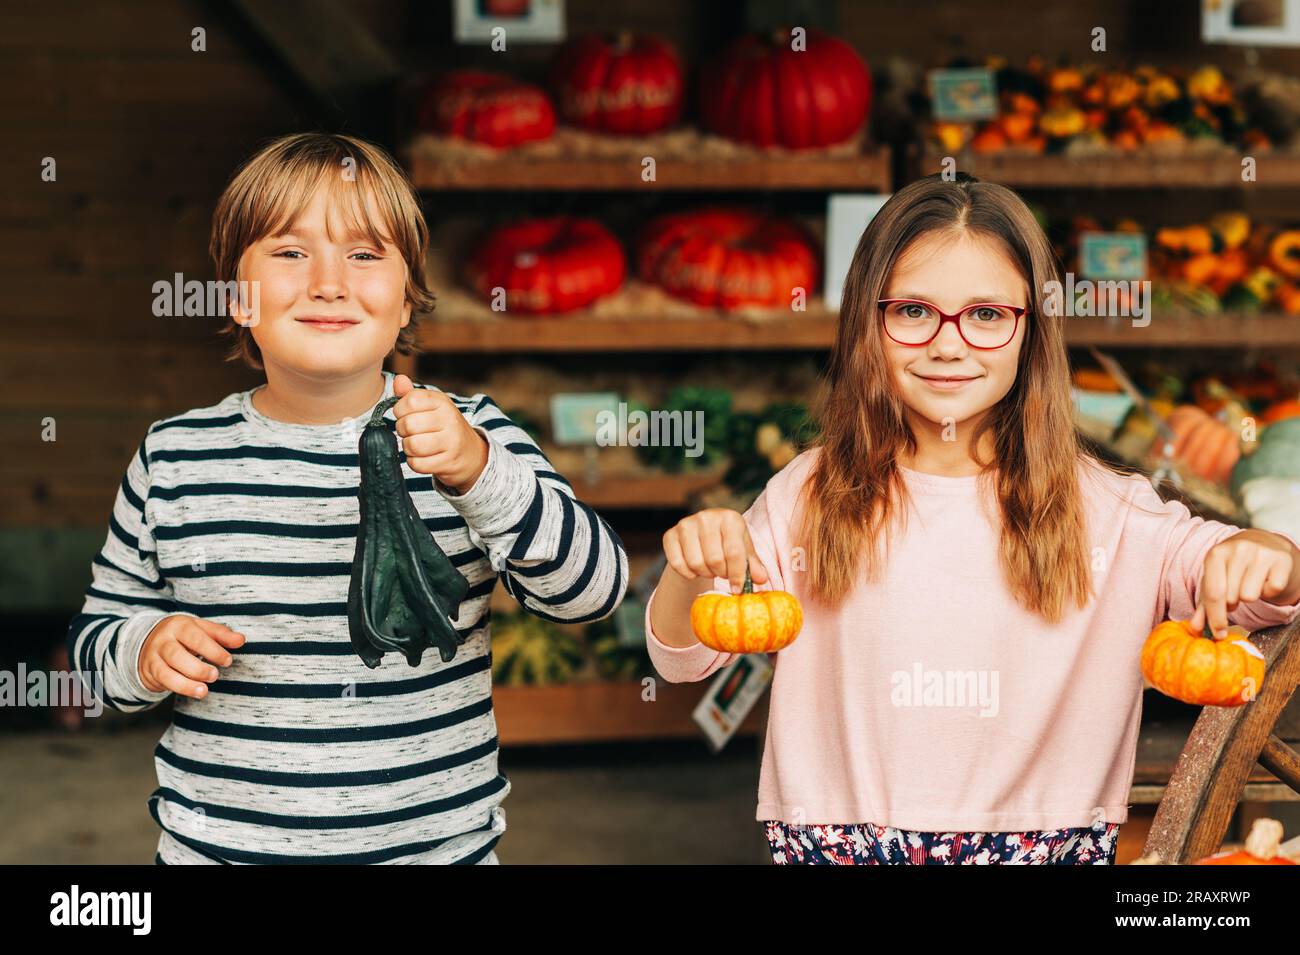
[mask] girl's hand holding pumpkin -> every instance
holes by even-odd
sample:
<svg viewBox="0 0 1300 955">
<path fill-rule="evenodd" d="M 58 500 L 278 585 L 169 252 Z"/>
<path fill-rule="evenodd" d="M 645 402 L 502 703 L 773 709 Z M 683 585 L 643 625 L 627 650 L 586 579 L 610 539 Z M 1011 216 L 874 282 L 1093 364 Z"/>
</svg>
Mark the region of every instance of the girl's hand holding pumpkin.
<svg viewBox="0 0 1300 955">
<path fill-rule="evenodd" d="M 1227 613 L 1241 602 L 1251 602 L 1263 599 L 1275 604 L 1284 605 L 1300 601 L 1300 552 L 1287 540 L 1279 535 L 1257 528 L 1242 531 L 1212 547 L 1206 556 L 1199 592 L 1198 606 L 1189 624 L 1199 631 L 1207 622 L 1217 637 L 1226 636 L 1229 623 Z"/>
<path fill-rule="evenodd" d="M 434 389 L 417 389 L 407 375 L 401 374 L 394 377 L 394 395 L 401 399 L 392 407 L 396 420 L 396 432 L 401 437 L 407 465 L 416 472 L 431 475 L 457 493 L 463 493 L 474 485 L 487 463 L 489 449 L 486 439 L 472 427 L 467 419 L 444 392 Z"/>
<path fill-rule="evenodd" d="M 683 519 L 665 534 L 663 540 L 665 556 L 669 566 L 684 579 L 727 577 L 733 593 L 739 593 L 743 586 L 747 561 L 753 585 L 766 585 L 769 581 L 769 575 L 755 551 L 745 520 L 739 512 L 726 508 L 710 508 L 695 513 Z"/>
<path fill-rule="evenodd" d="M 200 700 L 207 695 L 207 684 L 217 679 L 219 672 L 216 666 L 227 667 L 233 663 L 233 658 L 226 648 L 239 648 L 245 641 L 245 636 L 220 623 L 183 614 L 172 614 L 155 624 L 139 653 L 138 672 L 141 683 L 152 693 L 165 689 Z"/>
</svg>

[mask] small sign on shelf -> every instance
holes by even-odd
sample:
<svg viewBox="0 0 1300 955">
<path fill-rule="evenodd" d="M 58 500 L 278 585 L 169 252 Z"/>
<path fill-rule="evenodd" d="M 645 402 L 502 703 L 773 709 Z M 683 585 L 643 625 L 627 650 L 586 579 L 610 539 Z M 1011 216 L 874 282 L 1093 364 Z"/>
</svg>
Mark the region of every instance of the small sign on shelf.
<svg viewBox="0 0 1300 955">
<path fill-rule="evenodd" d="M 454 11 L 455 40 L 460 44 L 481 43 L 493 44 L 494 49 L 508 49 L 511 41 L 526 43 L 552 43 L 565 40 L 564 0 L 456 0 Z"/>
<path fill-rule="evenodd" d="M 889 199 L 890 194 L 833 194 L 828 197 L 825 245 L 825 258 L 824 302 L 829 311 L 838 311 L 841 305 L 844 282 L 859 240 L 866 226 Z"/>
<path fill-rule="evenodd" d="M 600 430 L 600 417 L 602 413 L 618 414 L 619 395 L 611 392 L 592 392 L 588 393 L 554 393 L 551 398 L 552 438 L 559 445 L 595 446 Z"/>
<path fill-rule="evenodd" d="M 932 117 L 940 121 L 963 122 L 997 117 L 999 110 L 994 72 L 986 68 L 962 68 L 958 69 L 938 69 L 929 71 L 928 77 Z"/>
<path fill-rule="evenodd" d="M 1145 279 L 1147 272 L 1147 245 L 1146 236 L 1140 233 L 1120 232 L 1084 232 L 1079 237 L 1079 270 L 1082 277 L 1089 279 Z"/>
</svg>

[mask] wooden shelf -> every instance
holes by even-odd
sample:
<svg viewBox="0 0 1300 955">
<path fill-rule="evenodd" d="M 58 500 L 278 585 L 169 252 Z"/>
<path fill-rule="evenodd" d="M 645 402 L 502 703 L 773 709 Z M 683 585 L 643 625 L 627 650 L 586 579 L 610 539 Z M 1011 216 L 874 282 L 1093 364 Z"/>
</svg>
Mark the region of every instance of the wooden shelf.
<svg viewBox="0 0 1300 955">
<path fill-rule="evenodd" d="M 1300 186 L 1300 155 L 1263 152 L 1257 155 L 1256 181 L 1249 183 L 1242 182 L 1241 154 L 1233 152 L 1190 154 L 1115 153 L 1074 156 L 1018 154 L 1013 152 L 979 154 L 967 152 L 956 154 L 957 169 L 1010 187 L 1071 189 L 1080 188 L 1288 188 Z M 941 155 L 926 152 L 919 161 L 919 174 L 923 176 L 940 170 Z"/>
<path fill-rule="evenodd" d="M 691 132 L 681 134 L 697 139 L 701 148 L 689 148 L 679 140 L 649 138 L 617 143 L 606 155 L 590 155 L 570 143 L 591 141 L 592 135 L 565 131 L 568 141 L 556 134 L 559 141 L 497 152 L 423 137 L 408 145 L 402 154 L 414 186 L 423 190 L 538 191 L 787 190 L 888 192 L 893 184 L 889 148 L 879 144 L 798 153 L 784 150 L 768 151 L 732 144 Z M 644 158 L 655 158 L 655 180 L 643 179 Z"/>
<path fill-rule="evenodd" d="M 611 475 L 595 481 L 585 480 L 578 476 L 568 475 L 578 498 L 588 505 L 601 509 L 658 508 L 680 508 L 686 506 L 689 497 L 696 492 L 720 484 L 723 471 L 715 470 L 710 472 L 682 474 L 649 473 L 641 475 Z"/>
<path fill-rule="evenodd" d="M 1091 345 L 1126 348 L 1168 347 L 1173 348 L 1244 348 L 1249 347 L 1300 348 L 1300 316 L 1273 313 L 1201 315 L 1155 313 L 1146 327 L 1133 327 L 1131 319 L 1115 319 L 1075 317 L 1067 319 L 1067 343 L 1073 346 Z"/>
<path fill-rule="evenodd" d="M 711 679 L 694 683 L 669 683 L 657 679 L 654 701 L 642 700 L 643 688 L 639 681 L 607 681 L 532 687 L 493 687 L 493 705 L 501 745 L 526 745 L 685 738 L 705 738 L 690 715 L 709 687 Z M 765 693 L 738 730 L 737 735 L 753 735 L 761 732 L 766 720 L 767 697 Z"/>
<path fill-rule="evenodd" d="M 434 318 L 424 320 L 417 336 L 421 348 L 430 353 L 589 352 L 819 349 L 828 348 L 834 341 L 836 317 L 828 312 L 810 310 L 805 313 L 781 313 L 773 317 L 751 318 L 701 310 L 699 319 L 655 316 L 599 317 L 581 314 L 530 318 Z"/>
<path fill-rule="evenodd" d="M 828 350 L 835 341 L 837 315 L 816 304 L 804 313 L 779 312 L 769 316 L 744 316 L 701 310 L 698 318 L 661 318 L 651 315 L 620 317 L 584 314 L 527 318 L 435 317 L 423 320 L 418 339 L 421 349 L 429 353 L 521 353 L 733 350 L 737 351 Z M 1142 348 L 1160 347 L 1192 349 L 1264 347 L 1269 348 L 1300 348 L 1300 316 L 1261 313 L 1257 315 L 1153 315 L 1147 327 L 1133 327 L 1131 319 L 1068 318 L 1066 343 L 1074 347 Z"/>
</svg>

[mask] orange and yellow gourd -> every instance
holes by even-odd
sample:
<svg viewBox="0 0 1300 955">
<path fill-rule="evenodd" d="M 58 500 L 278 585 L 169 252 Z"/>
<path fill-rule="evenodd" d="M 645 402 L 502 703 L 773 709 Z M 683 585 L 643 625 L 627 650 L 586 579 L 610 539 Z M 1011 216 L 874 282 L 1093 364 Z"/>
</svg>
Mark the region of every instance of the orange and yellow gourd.
<svg viewBox="0 0 1300 955">
<path fill-rule="evenodd" d="M 754 592 L 748 565 L 741 594 L 711 590 L 696 597 L 690 609 L 691 624 L 696 637 L 707 646 L 722 652 L 733 653 L 774 653 L 789 645 L 799 633 L 803 620 L 802 608 L 797 598 L 789 592 L 772 590 Z"/>
</svg>

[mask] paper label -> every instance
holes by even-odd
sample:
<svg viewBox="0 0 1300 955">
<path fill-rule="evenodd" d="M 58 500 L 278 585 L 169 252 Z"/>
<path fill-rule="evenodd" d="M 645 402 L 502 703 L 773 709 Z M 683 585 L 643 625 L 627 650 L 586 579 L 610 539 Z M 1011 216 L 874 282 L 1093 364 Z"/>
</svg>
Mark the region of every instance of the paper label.
<svg viewBox="0 0 1300 955">
<path fill-rule="evenodd" d="M 932 115 L 936 120 L 958 122 L 995 118 L 1000 114 L 994 72 L 986 68 L 932 69 L 928 75 Z"/>
<path fill-rule="evenodd" d="M 732 663 L 721 670 L 710 686 L 708 692 L 693 711 L 693 719 L 701 728 L 712 751 L 716 753 L 723 748 L 742 723 L 771 681 L 774 669 L 766 654 L 745 654 L 737 657 Z"/>
<path fill-rule="evenodd" d="M 1145 279 L 1147 272 L 1147 244 L 1145 235 L 1138 233 L 1110 232 L 1084 232 L 1079 235 L 1079 273 L 1087 279 Z"/>
</svg>

